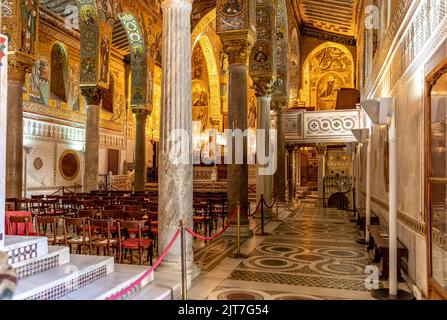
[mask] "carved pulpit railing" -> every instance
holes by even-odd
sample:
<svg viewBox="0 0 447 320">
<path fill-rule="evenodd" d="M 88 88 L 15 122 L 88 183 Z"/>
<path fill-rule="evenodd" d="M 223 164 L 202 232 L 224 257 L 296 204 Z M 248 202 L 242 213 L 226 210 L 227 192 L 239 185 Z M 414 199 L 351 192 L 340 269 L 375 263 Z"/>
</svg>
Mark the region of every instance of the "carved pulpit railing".
<svg viewBox="0 0 447 320">
<path fill-rule="evenodd" d="M 356 141 L 351 131 L 353 129 L 361 128 L 361 109 L 355 109 L 319 111 L 289 110 L 284 110 L 284 117 L 285 139 L 286 143 L 310 143 L 349 142 Z"/>
</svg>

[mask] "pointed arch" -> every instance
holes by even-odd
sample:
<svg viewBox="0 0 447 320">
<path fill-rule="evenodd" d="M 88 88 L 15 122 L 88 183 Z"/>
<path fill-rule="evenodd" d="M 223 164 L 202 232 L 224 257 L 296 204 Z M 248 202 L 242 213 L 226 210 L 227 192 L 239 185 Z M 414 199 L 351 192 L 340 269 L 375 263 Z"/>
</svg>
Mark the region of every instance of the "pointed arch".
<svg viewBox="0 0 447 320">
<path fill-rule="evenodd" d="M 51 49 L 50 72 L 50 98 L 58 100 L 62 102 L 67 102 L 68 94 L 69 90 L 68 85 L 68 58 L 66 50 L 63 44 L 59 42 L 55 42 Z"/>
<path fill-rule="evenodd" d="M 317 109 L 331 109 L 335 108 L 335 104 L 333 97 L 340 85 L 351 88 L 355 88 L 355 66 L 353 57 L 349 49 L 343 45 L 336 43 L 327 41 L 318 46 L 311 51 L 307 57 L 303 65 L 302 81 L 303 85 L 300 94 L 300 100 L 305 101 L 307 106 L 315 107 Z M 328 92 L 321 92 L 319 86 L 324 86 L 323 81 L 328 81 L 332 83 L 331 89 L 332 97 L 331 99 L 327 96 Z M 321 94 L 324 94 L 324 99 L 328 98 L 331 103 L 320 103 Z"/>
<path fill-rule="evenodd" d="M 215 23 L 216 15 L 216 9 L 214 8 L 204 16 L 194 28 L 191 35 L 191 46 L 193 51 L 196 46 L 200 45 L 204 56 L 208 74 L 209 84 L 209 93 L 210 97 L 209 102 L 209 116 L 214 120 L 220 120 L 221 126 L 222 124 L 220 90 L 220 79 L 218 65 L 213 46 L 208 36 L 202 34 L 203 29 L 208 25 L 214 21 Z"/>
</svg>

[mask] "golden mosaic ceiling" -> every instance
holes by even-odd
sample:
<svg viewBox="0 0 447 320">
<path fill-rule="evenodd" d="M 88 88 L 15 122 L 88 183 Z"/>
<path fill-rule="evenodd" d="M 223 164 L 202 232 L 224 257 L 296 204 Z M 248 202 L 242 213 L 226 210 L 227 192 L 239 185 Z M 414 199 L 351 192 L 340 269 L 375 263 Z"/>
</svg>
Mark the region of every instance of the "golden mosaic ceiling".
<svg viewBox="0 0 447 320">
<path fill-rule="evenodd" d="M 302 23 L 307 26 L 312 27 L 326 31 L 348 36 L 354 36 L 355 34 L 357 23 L 356 19 L 357 7 L 360 0 L 294 0 L 294 6 Z"/>
</svg>

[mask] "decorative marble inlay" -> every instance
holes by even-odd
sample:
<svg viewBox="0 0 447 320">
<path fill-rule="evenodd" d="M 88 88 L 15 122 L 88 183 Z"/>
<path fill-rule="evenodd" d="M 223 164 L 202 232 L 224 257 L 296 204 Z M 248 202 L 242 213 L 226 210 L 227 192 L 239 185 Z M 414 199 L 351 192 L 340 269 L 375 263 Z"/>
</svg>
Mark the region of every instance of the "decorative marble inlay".
<svg viewBox="0 0 447 320">
<path fill-rule="evenodd" d="M 13 249 L 9 251 L 8 252 L 8 263 L 11 264 L 17 263 L 23 261 L 32 259 L 36 257 L 37 257 L 37 243 L 32 243 L 34 244 L 30 244 L 23 247 Z"/>
<path fill-rule="evenodd" d="M 31 263 L 23 266 L 15 268 L 15 270 L 17 274 L 19 279 L 22 279 L 48 270 L 56 267 L 59 266 L 59 255 L 55 255 L 57 256 L 50 257 L 37 261 Z"/>
<path fill-rule="evenodd" d="M 38 170 L 42 169 L 43 165 L 43 161 L 40 157 L 36 157 L 33 162 L 33 165 L 34 169 Z"/>
<path fill-rule="evenodd" d="M 26 298 L 26 300 L 55 300 L 60 298 L 68 294 L 97 280 L 106 276 L 107 274 L 107 266 L 103 266 L 99 268 L 78 276 L 72 279 L 53 287 Z"/>
</svg>

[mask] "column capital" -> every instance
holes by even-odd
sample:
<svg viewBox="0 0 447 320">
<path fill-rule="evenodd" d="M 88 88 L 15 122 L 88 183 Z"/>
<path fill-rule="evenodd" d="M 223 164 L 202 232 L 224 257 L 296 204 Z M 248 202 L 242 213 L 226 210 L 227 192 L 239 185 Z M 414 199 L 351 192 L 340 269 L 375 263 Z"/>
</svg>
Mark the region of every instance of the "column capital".
<svg viewBox="0 0 447 320">
<path fill-rule="evenodd" d="M 162 10 L 166 9 L 167 8 L 172 8 L 183 7 L 192 9 L 192 4 L 194 0 L 162 0 L 161 2 L 161 6 Z"/>
<path fill-rule="evenodd" d="M 150 112 L 146 109 L 133 109 L 132 112 L 133 113 L 135 114 L 136 119 L 143 120 L 144 120 L 148 117 L 149 113 Z"/>
<path fill-rule="evenodd" d="M 321 156 L 325 156 L 327 151 L 327 145 L 319 143 L 319 144 L 316 145 L 317 155 Z"/>
<path fill-rule="evenodd" d="M 85 97 L 87 106 L 88 105 L 100 105 L 102 99 L 104 95 L 104 91 L 101 89 L 97 87 L 83 87 L 85 88 L 81 88 L 81 92 L 84 97 Z"/>
<path fill-rule="evenodd" d="M 249 63 L 250 52 L 254 42 L 254 34 L 250 32 L 246 31 L 229 34 L 222 34 L 220 35 L 223 45 L 223 50 L 228 57 L 228 61 L 229 65 L 236 64 L 241 64 L 248 65 Z"/>
<path fill-rule="evenodd" d="M 25 81 L 26 74 L 32 72 L 32 67 L 34 63 L 34 58 L 28 55 L 21 52 L 13 52 L 8 54 L 8 80 L 24 83 Z"/>
<path fill-rule="evenodd" d="M 267 76 L 265 77 L 254 77 L 253 80 L 255 91 L 255 95 L 258 97 L 270 97 L 273 91 L 273 88 L 275 80 L 273 76 Z"/>
</svg>

